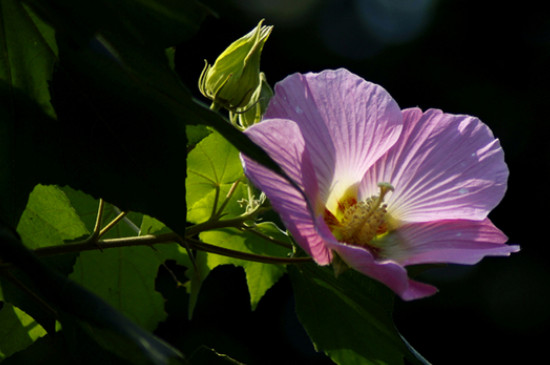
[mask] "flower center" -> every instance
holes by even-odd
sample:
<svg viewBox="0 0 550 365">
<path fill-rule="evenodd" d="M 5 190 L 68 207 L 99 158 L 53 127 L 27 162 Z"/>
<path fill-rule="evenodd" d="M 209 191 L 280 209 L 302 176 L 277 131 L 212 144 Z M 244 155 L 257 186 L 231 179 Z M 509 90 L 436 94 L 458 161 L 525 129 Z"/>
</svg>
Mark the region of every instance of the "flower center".
<svg viewBox="0 0 550 365">
<path fill-rule="evenodd" d="M 372 245 L 372 241 L 375 237 L 388 231 L 388 224 L 387 206 L 383 201 L 386 194 L 394 189 L 391 184 L 382 182 L 378 184 L 381 194 L 370 197 L 363 201 L 358 202 L 354 197 L 350 197 L 343 199 L 338 202 L 338 209 L 337 216 L 333 215 L 330 211 L 325 210 L 325 221 L 337 239 L 346 243 L 374 249 Z"/>
</svg>

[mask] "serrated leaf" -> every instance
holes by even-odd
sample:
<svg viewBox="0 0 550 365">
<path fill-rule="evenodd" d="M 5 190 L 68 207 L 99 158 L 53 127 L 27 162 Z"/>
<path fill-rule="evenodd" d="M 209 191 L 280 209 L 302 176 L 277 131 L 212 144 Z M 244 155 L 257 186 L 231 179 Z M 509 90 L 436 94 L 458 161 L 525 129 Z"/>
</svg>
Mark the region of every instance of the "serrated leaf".
<svg viewBox="0 0 550 365">
<path fill-rule="evenodd" d="M 318 351 L 324 351 L 335 363 L 344 365 L 365 364 L 403 364 L 405 357 L 411 364 L 428 364 L 404 340 L 395 328 L 392 318 L 393 294 L 382 285 L 352 270 L 347 271 L 336 278 L 331 268 L 325 268 L 312 264 L 305 264 L 298 267 L 290 267 L 289 272 L 295 295 L 297 315 Z"/>
</svg>

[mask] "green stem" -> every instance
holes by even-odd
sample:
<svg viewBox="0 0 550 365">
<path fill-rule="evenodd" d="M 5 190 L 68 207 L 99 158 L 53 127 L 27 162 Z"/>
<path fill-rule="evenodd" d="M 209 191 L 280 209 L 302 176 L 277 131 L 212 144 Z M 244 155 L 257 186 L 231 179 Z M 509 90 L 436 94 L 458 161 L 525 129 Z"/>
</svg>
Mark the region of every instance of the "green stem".
<svg viewBox="0 0 550 365">
<path fill-rule="evenodd" d="M 104 210 L 104 206 L 105 202 L 101 197 L 99 200 L 98 212 L 97 213 L 95 225 L 91 236 L 90 239 L 95 239 L 99 238 L 101 230 L 101 224 Z"/>
<path fill-rule="evenodd" d="M 215 188 L 215 192 L 214 201 L 212 207 L 212 209 L 209 220 L 207 221 L 213 221 L 218 219 L 218 217 L 216 217 L 216 208 L 218 203 L 220 191 L 220 187 L 218 184 Z"/>
<path fill-rule="evenodd" d="M 244 227 L 244 222 L 249 219 L 248 215 L 232 219 L 224 220 L 210 220 L 202 223 L 196 224 L 190 227 L 186 228 L 185 235 L 186 238 L 194 236 L 199 233 L 204 231 L 222 228 L 240 228 Z"/>
<path fill-rule="evenodd" d="M 127 212 L 122 212 L 116 217 L 108 224 L 102 229 L 100 231 L 98 235 L 98 238 L 101 237 L 108 231 L 113 227 L 127 215 Z"/>
<path fill-rule="evenodd" d="M 201 241 L 189 238 L 185 240 L 192 248 L 216 254 L 240 259 L 250 261 L 273 264 L 293 264 L 298 263 L 311 262 L 312 258 L 310 257 L 279 257 L 258 255 L 229 249 L 205 243 Z"/>
<path fill-rule="evenodd" d="M 137 246 L 149 246 L 155 244 L 175 243 L 182 239 L 176 233 L 164 233 L 166 234 L 154 235 L 150 235 L 127 237 L 120 238 L 104 239 L 96 241 L 88 239 L 80 242 L 69 244 L 39 248 L 35 249 L 34 252 L 39 256 L 48 256 L 71 253 L 76 253 L 93 250 Z"/>
<path fill-rule="evenodd" d="M 311 257 L 301 257 L 297 258 L 289 257 L 284 257 L 266 256 L 243 252 L 220 247 L 202 242 L 198 240 L 190 238 L 183 239 L 175 233 L 164 233 L 166 234 L 118 238 L 101 240 L 96 242 L 87 240 L 83 242 L 78 243 L 40 248 L 33 250 L 36 255 L 41 257 L 72 253 L 76 253 L 93 250 L 115 248 L 139 246 L 149 246 L 159 244 L 178 243 L 183 246 L 187 244 L 190 248 L 220 255 L 251 261 L 274 264 L 288 264 L 308 262 L 311 261 Z M 9 263 L 3 263 L 0 267 L 10 267 Z"/>
<path fill-rule="evenodd" d="M 130 237 L 96 240 L 87 240 L 77 243 L 39 248 L 34 250 L 35 255 L 42 257 L 72 253 L 77 253 L 94 250 L 103 250 L 113 248 L 140 246 L 149 246 L 157 244 L 162 244 L 177 243 L 183 246 L 220 255 L 251 261 L 274 264 L 290 264 L 308 262 L 312 260 L 310 257 L 279 257 L 258 255 L 224 248 L 209 244 L 188 237 L 184 239 L 176 233 L 165 233 L 165 234 Z M 12 265 L 9 263 L 0 263 L 0 268 L 8 268 Z"/>
<path fill-rule="evenodd" d="M 258 236 L 262 238 L 263 239 L 283 247 L 288 249 L 292 249 L 292 245 L 290 244 L 276 239 L 263 233 L 258 231 L 253 228 L 249 228 L 251 229 L 246 229 L 246 232 L 249 232 Z"/>
<path fill-rule="evenodd" d="M 223 212 L 229 201 L 233 195 L 237 187 L 241 180 L 241 178 L 238 178 L 231 186 L 225 198 L 217 212 L 211 218 L 218 219 L 221 217 Z"/>
</svg>

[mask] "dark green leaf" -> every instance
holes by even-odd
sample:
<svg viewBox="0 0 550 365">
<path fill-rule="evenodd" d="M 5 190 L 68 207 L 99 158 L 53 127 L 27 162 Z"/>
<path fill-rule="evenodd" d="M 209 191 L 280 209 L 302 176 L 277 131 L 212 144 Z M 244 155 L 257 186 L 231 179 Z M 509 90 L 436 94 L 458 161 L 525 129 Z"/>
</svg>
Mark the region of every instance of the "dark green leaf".
<svg viewBox="0 0 550 365">
<path fill-rule="evenodd" d="M 395 328 L 392 319 L 393 293 L 382 285 L 352 270 L 347 271 L 336 278 L 331 268 L 325 268 L 312 264 L 305 264 L 298 267 L 290 267 L 289 271 L 294 290 L 297 315 L 318 351 L 324 351 L 335 363 L 348 365 L 359 364 L 403 364 L 405 358 L 414 364 L 426 364 L 425 360 L 420 357 L 403 339 Z"/>
<path fill-rule="evenodd" d="M 0 226 L 0 258 L 12 263 L 28 276 L 28 280 L 32 286 L 31 290 L 45 303 L 56 310 L 64 330 L 83 331 L 102 348 L 134 364 L 168 364 L 178 360 L 183 361 L 182 355 L 177 351 L 121 315 L 99 298 L 47 267 L 25 248 L 15 235 L 6 226 Z"/>
<path fill-rule="evenodd" d="M 54 37 L 52 30 L 17 0 L 3 0 L 0 4 L 0 51 L 2 55 L 0 59 L 0 79 L 6 82 L 10 87 L 17 88 L 25 93 L 30 98 L 38 103 L 42 109 L 53 116 L 53 109 L 50 103 L 50 97 L 47 83 L 51 78 L 54 63 L 56 59 Z"/>
</svg>

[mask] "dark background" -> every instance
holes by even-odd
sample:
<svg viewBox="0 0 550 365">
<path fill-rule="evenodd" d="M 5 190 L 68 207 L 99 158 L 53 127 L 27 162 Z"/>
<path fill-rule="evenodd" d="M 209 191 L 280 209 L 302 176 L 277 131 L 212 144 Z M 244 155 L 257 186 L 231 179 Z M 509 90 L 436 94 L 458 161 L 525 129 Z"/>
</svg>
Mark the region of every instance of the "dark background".
<svg viewBox="0 0 550 365">
<path fill-rule="evenodd" d="M 294 1 L 247 0 L 202 1 L 219 15 L 208 18 L 197 37 L 177 49 L 177 66 L 187 85 L 195 86 L 206 58 L 211 64 L 227 45 L 253 28 L 261 18 L 275 27 L 263 51 L 262 69 L 271 85 L 292 73 L 343 67 L 386 88 L 402 107 L 438 108 L 450 113 L 475 115 L 489 125 L 502 144 L 511 173 L 507 195 L 489 217 L 509 236 L 509 243 L 521 245 L 522 251 L 509 258 L 487 258 L 473 267 L 452 266 L 427 272 L 421 279 L 437 286 L 441 291 L 431 298 L 405 303 L 396 298 L 395 321 L 398 329 L 419 352 L 434 364 L 539 363 L 546 357 L 550 325 L 550 271 L 548 261 L 549 248 L 547 235 L 548 187 L 544 177 L 549 169 L 547 108 L 549 97 L 550 15 L 543 10 L 544 2 L 488 2 L 482 1 L 314 0 Z M 170 320 L 160 326 L 158 333 L 186 350 L 198 362 L 208 358 L 228 363 L 226 358 L 214 356 L 212 351 L 198 346 L 203 343 L 242 362 L 253 364 L 320 364 L 331 362 L 315 353 L 294 315 L 292 292 L 287 277 L 269 291 L 255 312 L 250 312 L 244 275 L 240 269 L 225 267 L 214 271 L 205 284 L 194 321 L 185 320 L 186 297 L 181 293 L 159 286 L 169 299 Z"/>
</svg>

